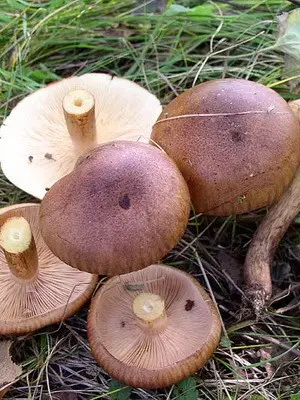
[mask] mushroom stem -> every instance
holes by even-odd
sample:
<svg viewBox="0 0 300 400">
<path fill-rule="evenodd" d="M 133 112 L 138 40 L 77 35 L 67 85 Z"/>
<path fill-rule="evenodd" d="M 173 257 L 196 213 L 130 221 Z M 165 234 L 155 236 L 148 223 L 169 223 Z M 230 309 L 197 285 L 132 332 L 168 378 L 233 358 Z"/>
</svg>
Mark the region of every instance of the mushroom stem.
<svg viewBox="0 0 300 400">
<path fill-rule="evenodd" d="M 284 234 L 300 210 L 300 168 L 298 168 L 294 180 L 279 201 L 270 210 L 256 232 L 250 245 L 246 257 L 244 267 L 244 279 L 247 286 L 247 295 L 253 306 L 257 316 L 259 316 L 266 302 L 270 299 L 272 292 L 272 286 L 270 268 L 273 257 L 279 243 Z"/>
<path fill-rule="evenodd" d="M 90 150 L 97 146 L 96 124 L 95 117 L 95 103 L 93 95 L 85 90 L 81 89 L 79 90 L 73 90 L 66 94 L 63 100 L 63 107 L 65 119 L 68 131 L 72 139 L 75 150 L 80 154 Z"/>
<path fill-rule="evenodd" d="M 0 229 L 0 245 L 4 253 L 6 260 L 11 272 L 14 276 L 22 281 L 32 280 L 36 277 L 38 270 L 38 257 L 35 243 L 30 226 L 26 219 L 22 217 L 13 217 L 6 220 Z"/>
<path fill-rule="evenodd" d="M 133 300 L 133 310 L 138 320 L 139 327 L 156 332 L 160 332 L 164 330 L 166 326 L 167 321 L 167 317 L 165 313 L 165 304 L 163 299 L 159 295 L 151 293 L 141 293 Z"/>
</svg>

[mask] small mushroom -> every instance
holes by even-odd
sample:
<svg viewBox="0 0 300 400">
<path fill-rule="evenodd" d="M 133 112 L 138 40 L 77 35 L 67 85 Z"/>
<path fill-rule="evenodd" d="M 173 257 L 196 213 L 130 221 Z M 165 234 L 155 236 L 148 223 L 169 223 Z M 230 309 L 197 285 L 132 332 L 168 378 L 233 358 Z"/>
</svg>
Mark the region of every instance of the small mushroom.
<svg viewBox="0 0 300 400">
<path fill-rule="evenodd" d="M 203 83 L 186 91 L 173 100 L 163 111 L 153 128 L 151 139 L 163 148 L 176 163 L 188 183 L 192 202 L 197 212 L 209 215 L 226 215 L 242 213 L 270 205 L 277 201 L 294 177 L 300 158 L 300 138 L 297 121 L 285 100 L 273 90 L 255 82 L 239 79 L 222 79 Z"/>
<path fill-rule="evenodd" d="M 145 89 L 126 79 L 111 76 L 107 74 L 93 73 L 61 80 L 36 91 L 20 101 L 3 123 L 0 131 L 1 141 L 0 158 L 2 170 L 9 180 L 23 190 L 40 199 L 46 194 L 46 188 L 51 187 L 60 178 L 72 171 L 78 156 L 100 144 L 108 141 L 120 139 L 125 140 L 137 140 L 148 141 L 151 132 L 151 128 L 161 111 L 161 106 L 159 100 Z"/>
<path fill-rule="evenodd" d="M 294 180 L 276 204 L 272 206 L 257 230 L 248 249 L 244 267 L 244 278 L 248 288 L 247 295 L 252 303 L 256 312 L 258 317 L 266 303 L 271 297 L 272 293 L 272 285 L 270 268 L 274 255 L 279 243 L 289 226 L 300 211 L 300 167 L 298 167 Z M 291 106 L 300 123 L 300 117 L 299 111 L 294 102 Z M 300 125 L 299 123 L 298 128 L 300 137 Z"/>
<path fill-rule="evenodd" d="M 151 265 L 145 269 L 109 279 L 96 294 L 92 301 L 88 317 L 88 337 L 93 355 L 99 364 L 114 378 L 134 387 L 153 388 L 165 387 L 180 381 L 199 370 L 209 359 L 219 343 L 221 328 L 220 318 L 218 312 L 209 296 L 194 278 L 188 274 L 180 270 L 162 265 Z"/>
<path fill-rule="evenodd" d="M 165 255 L 177 244 L 184 232 L 188 222 L 190 207 L 190 199 L 187 185 L 175 164 L 164 152 L 150 145 L 132 141 L 119 141 L 103 144 L 79 160 L 73 172 L 61 179 L 48 191 L 41 204 L 41 231 L 44 239 L 51 251 L 67 264 L 88 272 L 106 275 L 117 275 L 145 267 L 158 260 Z"/>
<path fill-rule="evenodd" d="M 0 335 L 21 335 L 62 320 L 74 314 L 92 294 L 97 282 L 97 276 L 75 270 L 62 262 L 52 254 L 42 239 L 39 228 L 39 204 L 21 204 L 0 209 Z"/>
</svg>

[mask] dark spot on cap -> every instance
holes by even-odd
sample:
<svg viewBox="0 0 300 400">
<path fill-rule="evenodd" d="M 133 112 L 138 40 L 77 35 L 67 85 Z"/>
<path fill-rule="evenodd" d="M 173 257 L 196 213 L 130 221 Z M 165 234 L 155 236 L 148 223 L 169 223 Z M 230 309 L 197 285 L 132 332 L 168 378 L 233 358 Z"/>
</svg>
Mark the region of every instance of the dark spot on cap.
<svg viewBox="0 0 300 400">
<path fill-rule="evenodd" d="M 29 156 L 28 159 L 30 163 L 33 161 L 33 156 Z"/>
<path fill-rule="evenodd" d="M 186 300 L 185 309 L 186 311 L 190 311 L 194 306 L 195 305 L 195 301 L 189 300 L 190 299 Z"/>
<path fill-rule="evenodd" d="M 121 327 L 125 327 L 125 322 L 123 320 L 121 323 Z"/>
<path fill-rule="evenodd" d="M 128 210 L 129 209 L 131 204 L 130 203 L 130 199 L 128 195 L 126 193 L 125 195 L 119 198 L 119 203 L 120 207 L 126 210 Z"/>
</svg>

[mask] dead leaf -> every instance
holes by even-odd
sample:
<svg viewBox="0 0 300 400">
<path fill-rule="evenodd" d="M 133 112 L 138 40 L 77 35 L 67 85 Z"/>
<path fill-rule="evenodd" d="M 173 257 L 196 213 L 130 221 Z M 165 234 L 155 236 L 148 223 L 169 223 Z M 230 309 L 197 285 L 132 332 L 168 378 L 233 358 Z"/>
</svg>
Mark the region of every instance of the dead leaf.
<svg viewBox="0 0 300 400">
<path fill-rule="evenodd" d="M 0 398 L 2 398 L 8 389 L 8 385 L 14 381 L 22 372 L 21 367 L 14 363 L 11 359 L 10 353 L 10 349 L 12 342 L 10 341 L 0 341 Z"/>
</svg>

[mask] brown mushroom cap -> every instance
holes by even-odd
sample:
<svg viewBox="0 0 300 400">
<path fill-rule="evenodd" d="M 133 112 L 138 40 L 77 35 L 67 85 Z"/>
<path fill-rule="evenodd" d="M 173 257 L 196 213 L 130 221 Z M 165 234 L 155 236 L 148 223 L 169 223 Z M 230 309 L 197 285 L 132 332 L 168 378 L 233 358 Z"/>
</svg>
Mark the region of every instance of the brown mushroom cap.
<svg viewBox="0 0 300 400">
<path fill-rule="evenodd" d="M 219 343 L 221 328 L 220 318 L 218 312 L 209 296 L 194 278 L 186 273 L 174 268 L 161 265 L 152 265 L 142 270 L 111 278 L 106 282 L 93 299 L 88 317 L 88 337 L 93 355 L 99 364 L 114 378 L 134 387 L 155 388 L 168 386 L 182 380 L 188 376 L 194 373 L 206 363 Z M 141 295 L 150 295 L 160 297 L 165 307 L 165 313 L 159 318 L 155 320 L 141 321 L 134 312 L 134 303 Z M 148 313 L 161 308 L 156 306 L 156 302 L 150 303 L 144 302 L 142 308 Z"/>
<path fill-rule="evenodd" d="M 161 258 L 177 244 L 183 234 L 187 224 L 190 210 L 190 200 L 187 185 L 175 164 L 164 152 L 150 145 L 137 142 L 118 141 L 105 144 L 99 147 L 78 162 L 73 172 L 60 180 L 51 188 L 42 201 L 41 210 L 41 229 L 44 239 L 54 254 L 69 265 L 89 272 L 107 275 L 117 275 L 145 267 Z"/>
<path fill-rule="evenodd" d="M 62 320 L 74 314 L 90 297 L 97 283 L 97 276 L 75 270 L 62 262 L 52 254 L 41 237 L 39 226 L 39 212 L 40 206 L 36 204 L 21 204 L 0 209 L 0 229 L 9 218 L 22 217 L 28 221 L 35 241 L 38 259 L 38 270 L 36 276 L 27 280 L 16 277 L 11 271 L 7 263 L 4 251 L 0 247 L 0 334 L 6 335 L 8 334 L 21 335 Z"/>
<path fill-rule="evenodd" d="M 273 90 L 257 83 L 240 79 L 223 79 L 203 83 L 185 92 L 172 101 L 163 111 L 153 129 L 151 139 L 163 148 L 176 163 L 188 183 L 192 201 L 196 211 L 211 215 L 221 215 L 238 214 L 269 205 L 276 201 L 291 181 L 299 164 L 300 150 L 300 138 L 298 124 L 287 103 Z"/>
</svg>

